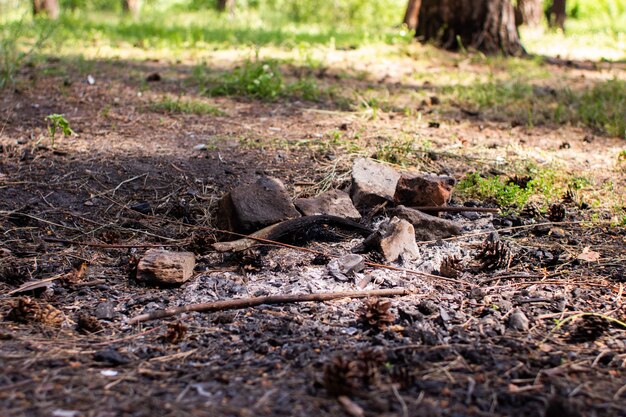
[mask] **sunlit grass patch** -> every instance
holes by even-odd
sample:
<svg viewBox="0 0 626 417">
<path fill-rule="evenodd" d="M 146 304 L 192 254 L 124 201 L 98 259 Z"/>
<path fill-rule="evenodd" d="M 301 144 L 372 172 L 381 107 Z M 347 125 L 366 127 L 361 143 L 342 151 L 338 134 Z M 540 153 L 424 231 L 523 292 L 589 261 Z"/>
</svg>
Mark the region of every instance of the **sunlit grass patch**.
<svg viewBox="0 0 626 417">
<path fill-rule="evenodd" d="M 210 96 L 243 96 L 270 101 L 274 101 L 280 98 L 293 97 L 311 101 L 318 101 L 324 99 L 332 99 L 335 94 L 331 91 L 318 85 L 317 81 L 309 76 L 300 77 L 290 83 L 287 79 L 277 60 L 261 59 L 257 58 L 253 60 L 248 60 L 231 71 L 219 74 L 213 73 L 202 65 L 195 67 L 193 77 L 202 92 Z"/>
<path fill-rule="evenodd" d="M 180 98 L 174 99 L 170 97 L 165 97 L 158 101 L 154 102 L 149 105 L 149 109 L 156 112 L 179 113 L 185 114 L 208 115 L 222 116 L 226 114 L 220 109 L 200 100 L 189 100 Z"/>
<path fill-rule="evenodd" d="M 575 106 L 577 115 L 584 124 L 599 130 L 604 131 L 610 135 L 619 136 L 626 139 L 626 81 L 615 79 L 599 83 L 575 97 L 572 104 Z"/>
<path fill-rule="evenodd" d="M 475 82 L 468 85 L 458 85 L 446 87 L 442 90 L 450 102 L 472 111 L 482 112 L 488 117 L 498 120 L 510 120 L 527 125 L 554 124 L 562 124 L 585 125 L 601 133 L 626 138 L 626 81 L 615 79 L 597 82 L 590 87 L 575 90 L 567 86 L 556 84 L 555 87 L 536 84 L 519 79 L 503 80 L 492 79 L 486 82 Z"/>
<path fill-rule="evenodd" d="M 248 96 L 268 100 L 274 100 L 284 93 L 285 87 L 282 74 L 275 61 L 265 60 L 259 60 L 255 61 L 247 61 L 242 65 L 236 68 L 231 72 L 224 73 L 219 77 L 211 79 L 215 85 L 207 89 L 208 94 L 216 96 L 229 96 L 233 95 Z"/>
<path fill-rule="evenodd" d="M 546 210 L 551 203 L 559 202 L 568 189 L 578 193 L 590 188 L 591 184 L 587 178 L 579 176 L 573 176 L 557 166 L 539 167 L 532 163 L 527 162 L 517 167 L 510 167 L 512 172 L 506 175 L 494 175 L 475 172 L 470 172 L 457 184 L 456 191 L 463 198 L 468 199 L 472 198 L 494 202 L 502 208 L 518 211 L 522 209 L 530 202 L 537 203 L 541 209 Z"/>
</svg>

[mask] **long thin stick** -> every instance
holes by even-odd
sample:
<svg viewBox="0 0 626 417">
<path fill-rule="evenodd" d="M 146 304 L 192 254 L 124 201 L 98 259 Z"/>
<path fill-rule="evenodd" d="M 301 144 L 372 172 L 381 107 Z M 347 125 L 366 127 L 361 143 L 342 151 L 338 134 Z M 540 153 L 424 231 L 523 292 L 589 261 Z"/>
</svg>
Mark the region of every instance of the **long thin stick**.
<svg viewBox="0 0 626 417">
<path fill-rule="evenodd" d="M 320 302 L 343 298 L 363 298 L 380 296 L 385 297 L 391 296 L 406 295 L 410 293 L 407 289 L 402 288 L 398 289 L 386 289 L 356 292 L 347 291 L 343 292 L 285 295 L 281 295 L 224 300 L 208 303 L 190 304 L 179 307 L 168 308 L 136 316 L 129 320 L 129 324 L 132 324 L 177 315 L 186 312 L 208 312 L 247 308 L 262 305 L 272 305 L 315 301 Z"/>
<path fill-rule="evenodd" d="M 414 207 L 409 207 L 409 208 L 420 211 L 427 212 L 451 212 L 455 213 L 462 212 L 473 212 L 492 213 L 496 213 L 500 211 L 500 208 L 473 207 L 466 207 L 444 206 L 418 206 Z"/>
<path fill-rule="evenodd" d="M 84 242 L 74 241 L 51 237 L 43 237 L 42 240 L 48 242 L 66 244 L 78 246 L 84 246 L 100 248 L 106 248 L 110 249 L 121 248 L 148 248 L 171 247 L 177 247 L 184 243 L 179 242 L 173 243 L 144 244 L 139 243 L 137 244 L 108 244 L 92 242 Z"/>
</svg>

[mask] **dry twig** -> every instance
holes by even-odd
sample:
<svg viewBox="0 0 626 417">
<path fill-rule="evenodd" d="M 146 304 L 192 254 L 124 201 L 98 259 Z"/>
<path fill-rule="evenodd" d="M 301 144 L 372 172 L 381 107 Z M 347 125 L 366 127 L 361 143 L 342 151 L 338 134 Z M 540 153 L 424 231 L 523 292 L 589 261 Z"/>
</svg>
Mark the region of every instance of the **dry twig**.
<svg viewBox="0 0 626 417">
<path fill-rule="evenodd" d="M 383 297 L 403 295 L 409 295 L 409 290 L 402 288 L 396 289 L 386 289 L 356 292 L 347 291 L 345 292 L 323 293 L 268 296 L 226 300 L 222 300 L 208 303 L 190 304 L 179 307 L 169 308 L 148 313 L 136 316 L 129 320 L 129 324 L 132 324 L 177 315 L 186 312 L 209 312 L 220 311 L 253 307 L 261 305 L 272 305 L 305 302 L 320 302 L 343 298 L 354 298 Z"/>
</svg>

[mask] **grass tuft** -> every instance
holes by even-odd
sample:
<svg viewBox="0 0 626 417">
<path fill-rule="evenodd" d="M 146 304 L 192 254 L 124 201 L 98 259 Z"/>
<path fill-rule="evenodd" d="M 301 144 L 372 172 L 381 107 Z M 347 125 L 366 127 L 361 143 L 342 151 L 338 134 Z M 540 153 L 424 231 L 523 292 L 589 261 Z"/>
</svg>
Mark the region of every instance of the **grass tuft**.
<svg viewBox="0 0 626 417">
<path fill-rule="evenodd" d="M 626 139 L 626 81 L 616 79 L 612 79 L 598 84 L 580 94 L 575 103 L 578 116 L 584 124 L 613 136 L 618 136 Z"/>
<path fill-rule="evenodd" d="M 152 111 L 161 112 L 189 114 L 222 116 L 226 114 L 223 111 L 205 102 L 197 100 L 185 100 L 180 98 L 174 99 L 170 97 L 164 97 L 159 101 L 151 103 L 149 107 Z"/>
<path fill-rule="evenodd" d="M 234 95 L 249 96 L 265 100 L 275 100 L 284 93 L 285 87 L 282 75 L 279 69 L 276 61 L 264 60 L 258 60 L 256 61 L 246 61 L 242 66 L 235 68 L 232 72 L 223 74 L 220 80 L 216 80 L 218 85 L 208 90 L 209 94 L 215 96 L 230 96 Z"/>
</svg>

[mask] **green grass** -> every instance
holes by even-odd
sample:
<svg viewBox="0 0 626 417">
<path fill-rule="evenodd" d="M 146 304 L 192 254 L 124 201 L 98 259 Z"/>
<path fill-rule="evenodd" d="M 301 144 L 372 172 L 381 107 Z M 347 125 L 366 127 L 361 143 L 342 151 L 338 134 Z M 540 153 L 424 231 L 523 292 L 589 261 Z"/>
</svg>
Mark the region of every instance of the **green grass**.
<svg viewBox="0 0 626 417">
<path fill-rule="evenodd" d="M 595 84 L 591 89 L 582 92 L 574 97 L 572 104 L 580 121 L 586 125 L 614 136 L 618 136 L 626 139 L 626 81 L 615 79 Z"/>
<path fill-rule="evenodd" d="M 230 96 L 234 95 L 245 96 L 249 96 L 266 100 L 274 100 L 285 93 L 285 85 L 283 81 L 283 77 L 276 61 L 262 60 L 258 61 L 246 61 L 242 66 L 235 68 L 232 72 L 226 73 L 217 79 L 213 79 L 215 86 L 206 90 L 210 95 L 221 96 Z"/>
<path fill-rule="evenodd" d="M 16 20 L 8 20 L 0 19 L 0 89 L 14 82 L 15 76 L 21 66 L 37 55 L 48 41 L 56 27 L 55 24 L 45 20 L 41 20 L 34 22 L 29 20 L 26 15 L 22 15 Z M 2 12 L 0 9 L 0 16 Z"/>
<path fill-rule="evenodd" d="M 527 181 L 514 181 L 509 175 L 484 176 L 476 172 L 467 174 L 457 185 L 456 190 L 463 198 L 473 198 L 483 200 L 491 200 L 504 209 L 521 210 L 532 199 L 538 200 L 545 210 L 550 203 L 560 199 L 564 192 L 578 180 L 579 189 L 583 188 L 581 178 L 572 178 L 554 169 L 539 169 L 531 164 L 527 166 L 520 172 L 519 177 L 528 176 Z"/>
<path fill-rule="evenodd" d="M 218 108 L 199 100 L 187 100 L 179 98 L 175 99 L 168 97 L 163 97 L 160 101 L 154 102 L 149 105 L 150 110 L 160 112 L 174 113 L 222 116 L 226 114 Z"/>
<path fill-rule="evenodd" d="M 212 96 L 244 96 L 269 101 L 273 101 L 283 97 L 296 97 L 311 101 L 318 101 L 325 98 L 332 99 L 332 92 L 320 87 L 312 77 L 304 77 L 291 82 L 286 81 L 282 71 L 277 60 L 263 60 L 258 58 L 254 60 L 248 60 L 228 73 L 214 74 L 209 69 L 202 65 L 195 67 L 193 77 L 203 93 Z"/>
<path fill-rule="evenodd" d="M 448 102 L 472 110 L 479 111 L 496 120 L 513 120 L 527 125 L 562 124 L 585 125 L 601 133 L 626 138 L 626 81 L 615 79 L 596 82 L 592 87 L 575 90 L 567 86 L 545 86 L 518 78 L 501 80 L 493 78 L 486 82 L 475 82 L 468 85 L 456 85 L 443 88 L 443 93 L 447 96 Z"/>
<path fill-rule="evenodd" d="M 528 188 L 523 188 L 515 184 L 510 182 L 508 177 L 504 176 L 484 177 L 477 173 L 470 173 L 463 179 L 459 183 L 455 189 L 465 198 L 475 198 L 483 200 L 490 199 L 494 200 L 500 207 L 507 208 L 522 209 L 527 203 L 529 198 L 532 194 L 532 190 Z"/>
<path fill-rule="evenodd" d="M 290 48 L 300 44 L 323 45 L 341 48 L 350 48 L 378 42 L 391 44 L 408 42 L 412 39 L 409 32 L 392 24 L 384 25 L 374 20 L 356 25 L 347 24 L 335 25 L 336 20 L 312 22 L 294 22 L 279 16 L 263 16 L 254 10 L 243 10 L 233 19 L 227 18 L 210 10 L 193 12 L 176 12 L 174 20 L 170 11 L 147 11 L 137 20 L 132 20 L 111 12 L 100 12 L 96 13 L 80 12 L 63 14 L 59 21 L 59 30 L 55 36 L 55 42 L 87 48 L 97 45 L 119 47 L 130 45 L 144 49 L 165 49 L 178 50 L 191 48 L 208 49 L 223 49 L 235 46 L 278 46 Z M 43 24 L 36 22 L 36 26 Z"/>
</svg>

